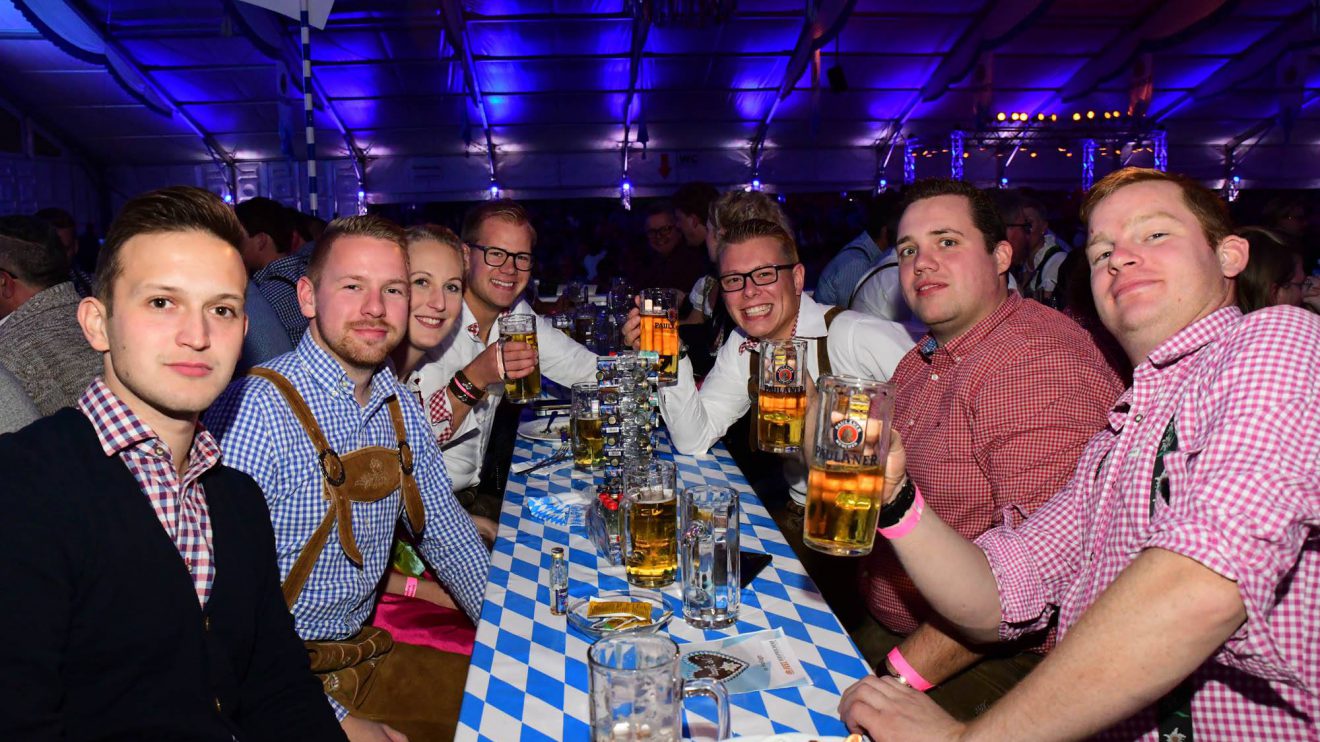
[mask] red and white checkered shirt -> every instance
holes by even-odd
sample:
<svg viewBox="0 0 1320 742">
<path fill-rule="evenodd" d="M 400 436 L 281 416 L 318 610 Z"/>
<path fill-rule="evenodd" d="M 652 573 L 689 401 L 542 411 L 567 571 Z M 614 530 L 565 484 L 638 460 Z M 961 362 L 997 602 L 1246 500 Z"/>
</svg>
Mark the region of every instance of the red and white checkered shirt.
<svg viewBox="0 0 1320 742">
<path fill-rule="evenodd" d="M 199 425 L 190 450 L 185 474 L 180 480 L 167 445 L 121 401 L 98 376 L 87 388 L 78 402 L 79 408 L 91 422 L 107 456 L 118 455 L 148 499 L 162 526 L 175 545 L 191 575 L 200 604 L 205 606 L 214 582 L 212 532 L 207 502 L 199 477 L 221 461 L 221 449 L 212 435 Z"/>
<path fill-rule="evenodd" d="M 1005 639 L 1045 625 L 1057 611 L 1060 638 L 1144 549 L 1160 548 L 1191 558 L 1238 585 L 1248 621 L 1192 676 L 1192 717 L 1195 737 L 1213 740 L 1316 740 L 1320 719 L 1320 464 L 1320 317 L 1292 307 L 1274 307 L 1243 316 L 1236 308 L 1221 309 L 1165 340 L 1135 371 L 1133 387 L 1115 404 L 1107 426 L 1087 446 L 1067 487 L 1022 525 L 994 528 L 978 540 L 998 581 Z M 1109 730 L 1102 738 L 1157 740 L 1155 710 L 1148 708 Z M 1159 441 L 1172 419 L 1178 444 L 1163 460 L 1170 499 L 1159 499 L 1151 516 L 1152 487 Z"/>
<path fill-rule="evenodd" d="M 1124 388 L 1087 333 L 1062 314 L 1011 292 L 1005 302 L 970 330 L 942 347 L 929 335 L 901 360 L 892 380 L 898 386 L 893 420 L 904 441 L 908 476 L 918 485 L 926 502 L 950 526 L 970 541 L 1003 520 L 1009 512 L 1018 521 L 1038 508 L 1066 484 L 1087 441 L 1106 424 L 1108 412 Z M 873 616 L 891 630 L 906 635 L 931 613 L 887 543 L 880 541 L 862 569 L 862 588 Z"/>
</svg>

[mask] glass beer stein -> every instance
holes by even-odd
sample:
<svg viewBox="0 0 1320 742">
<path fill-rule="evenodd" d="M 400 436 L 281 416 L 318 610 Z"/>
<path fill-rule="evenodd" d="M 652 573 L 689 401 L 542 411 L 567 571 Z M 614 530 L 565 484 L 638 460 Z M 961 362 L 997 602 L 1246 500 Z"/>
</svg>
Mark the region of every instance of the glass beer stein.
<svg viewBox="0 0 1320 742">
<path fill-rule="evenodd" d="M 657 371 L 659 386 L 670 386 L 676 384 L 679 355 L 678 313 L 682 296 L 680 292 L 672 289 L 647 289 L 642 292 L 640 312 L 641 324 L 640 351 L 653 351 L 659 355 Z"/>
<path fill-rule="evenodd" d="M 535 350 L 538 346 L 535 314 L 512 314 L 503 316 L 498 319 L 498 327 L 501 344 L 508 342 L 525 342 Z M 541 380 L 539 362 L 530 375 L 517 379 L 505 379 L 505 396 L 512 403 L 521 404 L 536 400 L 541 392 Z"/>
<path fill-rule="evenodd" d="M 573 385 L 570 427 L 574 464 L 577 469 L 587 471 L 601 466 L 604 460 L 602 422 L 599 397 L 599 389 L 596 382 L 584 382 Z"/>
<path fill-rule="evenodd" d="M 624 472 L 624 496 L 622 502 L 622 530 L 627 582 L 632 585 L 654 588 L 663 587 L 674 582 L 677 570 L 677 494 L 675 489 L 676 467 L 672 461 L 653 458 L 648 462 L 638 464 Z"/>
<path fill-rule="evenodd" d="M 656 634 L 606 636 L 592 644 L 588 651 L 591 733 L 591 742 L 681 742 L 682 699 L 696 695 L 706 696 L 715 701 L 717 712 L 717 738 L 723 740 L 731 735 L 727 692 L 722 684 L 710 679 L 684 680 L 681 675 L 677 644 L 669 637 Z"/>
<path fill-rule="evenodd" d="M 809 458 L 808 491 L 805 509 L 803 539 L 805 544 L 816 550 L 839 556 L 861 556 L 869 553 L 873 547 L 884 475 L 895 390 L 890 383 L 848 377 L 826 375 L 818 383 L 818 408 L 814 414 L 815 429 Z"/>
<path fill-rule="evenodd" d="M 807 341 L 795 340 L 763 341 L 760 347 L 759 382 L 757 408 L 757 442 L 760 450 L 772 453 L 797 453 L 801 447 L 806 408 Z"/>
</svg>

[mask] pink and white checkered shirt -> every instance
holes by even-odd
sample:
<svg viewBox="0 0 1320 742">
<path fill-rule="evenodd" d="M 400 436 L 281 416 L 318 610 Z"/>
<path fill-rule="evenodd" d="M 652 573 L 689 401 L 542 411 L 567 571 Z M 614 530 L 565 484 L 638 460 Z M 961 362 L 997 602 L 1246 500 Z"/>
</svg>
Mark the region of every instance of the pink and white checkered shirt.
<svg viewBox="0 0 1320 742">
<path fill-rule="evenodd" d="M 148 499 L 162 526 L 178 550 L 191 575 L 200 604 L 205 606 L 214 582 L 212 535 L 208 506 L 200 479 L 201 475 L 220 462 L 221 450 L 213 436 L 199 425 L 191 448 L 185 473 L 180 480 L 167 445 L 119 399 L 98 375 L 84 392 L 78 403 L 79 408 L 91 422 L 107 456 L 118 455 Z"/>
<path fill-rule="evenodd" d="M 1320 318 L 1294 307 L 1275 307 L 1244 316 L 1235 308 L 1221 309 L 1164 341 L 1134 372 L 1134 385 L 1116 402 L 1107 426 L 1090 441 L 1068 486 L 1020 526 L 1000 526 L 977 539 L 998 581 L 1003 619 L 1000 635 L 1007 639 L 1044 625 L 1056 610 L 1061 638 L 1144 548 L 1159 548 L 1186 556 L 1238 584 L 1248 621 L 1192 677 L 1192 719 L 1198 740 L 1317 739 L 1320 712 L 1320 498 Z M 1099 736 L 1105 739 L 1158 739 L 1154 708 L 1147 708 Z M 1159 440 L 1173 419 L 1178 446 L 1163 458 L 1170 499 L 1159 500 L 1151 516 L 1152 484 Z"/>
</svg>

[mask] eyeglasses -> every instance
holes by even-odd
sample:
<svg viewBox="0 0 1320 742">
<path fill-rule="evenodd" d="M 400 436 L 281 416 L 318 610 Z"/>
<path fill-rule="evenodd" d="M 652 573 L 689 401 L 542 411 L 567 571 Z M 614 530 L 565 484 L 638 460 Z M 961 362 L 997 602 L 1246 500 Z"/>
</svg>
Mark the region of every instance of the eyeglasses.
<svg viewBox="0 0 1320 742">
<path fill-rule="evenodd" d="M 1020 228 L 1025 232 L 1030 233 L 1032 232 L 1032 223 L 1028 221 L 1029 222 L 1015 223 L 1006 223 L 1005 226 L 1007 228 L 1011 228 L 1015 227 Z"/>
<path fill-rule="evenodd" d="M 675 226 L 671 225 L 653 228 L 651 228 L 644 230 L 649 238 L 665 238 L 671 235 L 675 231 Z"/>
<path fill-rule="evenodd" d="M 719 276 L 719 285 L 724 292 L 735 292 L 743 290 L 746 281 L 749 277 L 753 284 L 759 286 L 765 286 L 773 284 L 777 281 L 781 270 L 794 268 L 798 263 L 791 263 L 761 267 L 745 273 L 730 273 Z"/>
<path fill-rule="evenodd" d="M 501 267 L 512 257 L 514 261 L 514 266 L 516 270 L 529 273 L 533 264 L 533 255 L 529 253 L 512 253 L 501 248 L 476 244 L 469 244 L 469 247 L 483 252 L 483 262 L 490 267 Z"/>
</svg>

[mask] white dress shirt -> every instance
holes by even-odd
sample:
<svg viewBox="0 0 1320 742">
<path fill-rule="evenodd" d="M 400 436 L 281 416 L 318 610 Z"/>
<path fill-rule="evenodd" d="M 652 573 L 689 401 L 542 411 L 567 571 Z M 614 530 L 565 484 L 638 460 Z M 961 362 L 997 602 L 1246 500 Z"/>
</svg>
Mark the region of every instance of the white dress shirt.
<svg viewBox="0 0 1320 742">
<path fill-rule="evenodd" d="M 504 392 L 503 385 L 492 385 L 442 447 L 442 453 L 455 492 L 477 484 L 483 459 L 488 445 L 495 412 Z M 456 372 L 464 368 L 486 348 L 499 340 L 498 328 L 492 327 L 486 342 L 480 337 L 476 318 L 464 300 L 458 327 L 447 339 L 428 354 L 418 370 L 417 386 L 424 399 L 445 388 Z M 542 375 L 568 388 L 574 383 L 596 380 L 597 356 L 552 326 L 549 320 L 537 315 L 539 365 Z M 520 299 L 509 312 L 515 314 L 535 314 L 528 302 Z"/>
<path fill-rule="evenodd" d="M 740 418 L 751 408 L 748 387 L 750 374 L 748 352 L 741 347 L 748 336 L 741 328 L 736 328 L 721 348 L 712 368 L 698 392 L 689 359 L 680 360 L 677 385 L 660 389 L 660 408 L 675 449 L 684 454 L 704 454 Z M 901 325 L 857 312 L 845 311 L 836 316 L 829 329 L 828 353 L 833 373 L 887 381 L 901 359 L 915 343 Z M 826 335 L 825 313 L 830 308 L 803 294 L 799 308 L 796 337 L 808 340 L 807 365 L 813 380 L 820 376 L 815 338 Z"/>
</svg>

